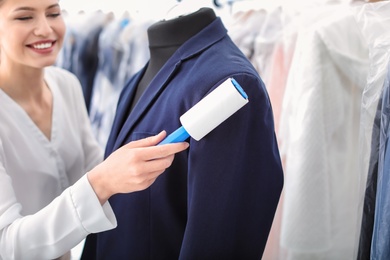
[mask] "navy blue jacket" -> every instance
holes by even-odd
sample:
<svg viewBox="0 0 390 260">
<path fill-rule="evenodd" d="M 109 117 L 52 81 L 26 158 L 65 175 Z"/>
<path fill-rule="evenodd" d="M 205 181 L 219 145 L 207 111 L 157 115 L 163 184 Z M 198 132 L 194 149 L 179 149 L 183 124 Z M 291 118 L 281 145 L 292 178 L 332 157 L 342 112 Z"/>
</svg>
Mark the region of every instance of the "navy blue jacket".
<svg viewBox="0 0 390 260">
<path fill-rule="evenodd" d="M 260 77 L 249 61 L 231 40 L 219 17 L 203 30 L 181 46 L 167 62 L 152 81 L 130 114 L 128 111 L 144 69 L 130 79 L 121 94 L 112 130 L 107 144 L 106 155 L 128 142 L 156 134 L 163 130 L 170 133 L 180 127 L 179 117 L 230 76 L 235 78 L 249 96 L 249 103 L 199 141 L 189 139 L 190 145 L 189 149 L 176 155 L 172 166 L 163 173 L 149 189 L 140 192 L 115 195 L 109 199 L 117 218 L 118 228 L 88 237 L 83 254 L 83 259 L 183 259 L 188 260 L 225 259 L 261 259 L 277 206 L 283 185 L 283 173 L 274 128 L 272 108 L 264 85 Z"/>
</svg>

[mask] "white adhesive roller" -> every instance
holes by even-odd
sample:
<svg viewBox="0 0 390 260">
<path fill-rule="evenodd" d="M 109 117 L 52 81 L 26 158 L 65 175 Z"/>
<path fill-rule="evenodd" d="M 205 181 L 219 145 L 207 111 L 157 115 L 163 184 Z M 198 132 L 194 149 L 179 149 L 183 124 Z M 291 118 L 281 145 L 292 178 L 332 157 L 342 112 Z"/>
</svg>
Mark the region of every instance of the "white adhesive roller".
<svg viewBox="0 0 390 260">
<path fill-rule="evenodd" d="M 198 141 L 227 119 L 246 104 L 249 102 L 247 95 L 237 81 L 233 78 L 229 78 L 206 96 L 180 117 L 180 122 L 183 125 L 163 140 L 160 144 L 179 142 L 185 141 L 190 136 Z"/>
</svg>

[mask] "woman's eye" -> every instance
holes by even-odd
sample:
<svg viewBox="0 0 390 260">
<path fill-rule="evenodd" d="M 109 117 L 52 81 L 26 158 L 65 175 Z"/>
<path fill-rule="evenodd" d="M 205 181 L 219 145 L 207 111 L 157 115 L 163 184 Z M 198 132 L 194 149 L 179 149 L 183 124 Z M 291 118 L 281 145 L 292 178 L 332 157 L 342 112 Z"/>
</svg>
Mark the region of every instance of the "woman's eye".
<svg viewBox="0 0 390 260">
<path fill-rule="evenodd" d="M 31 16 L 27 16 L 25 17 L 20 17 L 16 18 L 16 20 L 20 20 L 23 21 L 28 20 L 33 18 Z"/>
<path fill-rule="evenodd" d="M 55 18 L 61 15 L 60 13 L 52 13 L 54 14 L 50 14 L 47 16 L 54 18 Z"/>
</svg>

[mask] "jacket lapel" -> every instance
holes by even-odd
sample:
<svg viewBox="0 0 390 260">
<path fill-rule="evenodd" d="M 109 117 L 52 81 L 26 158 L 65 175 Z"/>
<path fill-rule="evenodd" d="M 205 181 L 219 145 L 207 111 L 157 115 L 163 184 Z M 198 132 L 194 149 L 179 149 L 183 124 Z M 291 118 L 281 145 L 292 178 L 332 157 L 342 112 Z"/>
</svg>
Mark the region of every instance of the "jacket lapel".
<svg viewBox="0 0 390 260">
<path fill-rule="evenodd" d="M 131 82 L 133 86 L 126 97 L 125 95 L 121 98 L 122 104 L 128 107 L 126 108 L 118 106 L 118 113 L 121 113 L 118 116 L 118 121 L 113 123 L 116 124 L 122 122 L 126 120 L 121 129 L 113 147 L 112 151 L 118 148 L 128 142 L 127 138 L 137 124 L 148 110 L 154 103 L 167 85 L 171 77 L 181 64 L 180 59 L 170 59 L 164 66 L 150 83 L 129 115 L 128 113 L 131 102 L 127 102 L 133 99 L 135 92 L 136 87 L 141 79 L 141 75 Z"/>
<path fill-rule="evenodd" d="M 190 59 L 194 56 L 226 36 L 227 32 L 222 23 L 220 18 L 218 18 L 208 26 L 192 40 L 190 40 L 182 45 L 166 63 L 150 83 L 129 115 L 129 108 L 134 97 L 136 88 L 144 73 L 147 65 L 144 68 L 134 79 L 129 82 L 130 86 L 126 90 L 121 97 L 120 102 L 118 106 L 113 128 L 110 135 L 110 147 L 106 147 L 106 155 L 128 142 L 128 137 L 136 125 L 144 116 L 148 110 L 155 102 L 177 71 L 181 65 L 185 60 Z M 115 137 L 117 137 L 114 145 L 113 145 Z"/>
</svg>

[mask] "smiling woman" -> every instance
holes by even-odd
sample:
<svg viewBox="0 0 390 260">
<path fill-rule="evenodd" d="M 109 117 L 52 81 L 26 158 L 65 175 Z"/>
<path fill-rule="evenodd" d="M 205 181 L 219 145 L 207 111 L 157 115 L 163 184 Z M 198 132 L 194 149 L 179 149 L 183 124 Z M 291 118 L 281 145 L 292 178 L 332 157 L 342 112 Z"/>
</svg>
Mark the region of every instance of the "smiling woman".
<svg viewBox="0 0 390 260">
<path fill-rule="evenodd" d="M 58 0 L 0 0 L 0 194 L 0 259 L 46 259 L 69 258 L 69 251 L 89 234 L 108 230 L 116 227 L 116 218 L 107 199 L 114 194 L 134 192 L 148 188 L 165 169 L 170 166 L 174 158 L 174 154 L 187 148 L 189 144 L 183 143 L 155 147 L 166 135 L 164 131 L 157 135 L 129 143 L 102 162 L 103 153 L 93 135 L 87 113 L 79 80 L 71 73 L 53 65 L 62 46 L 65 30 L 65 25 Z"/>
<path fill-rule="evenodd" d="M 2 62 L 11 62 L 6 67 L 13 66 L 12 59 L 5 59 L 6 55 L 20 62 L 25 62 L 33 66 L 43 66 L 52 65 L 60 49 L 65 29 L 65 25 L 62 19 L 59 18 L 60 14 L 60 9 L 58 3 L 48 6 L 41 5 L 36 7 L 31 7 L 20 5 L 16 8 L 8 3 L 10 1 L 2 1 L 0 13 L 4 19 L 1 25 L 1 31 L 8 30 L 13 32 L 13 34 L 2 33 L 2 54 L 4 58 Z M 42 54 L 46 55 L 40 64 L 36 64 L 36 58 L 41 58 Z M 20 49 L 16 46 L 22 47 Z"/>
</svg>

